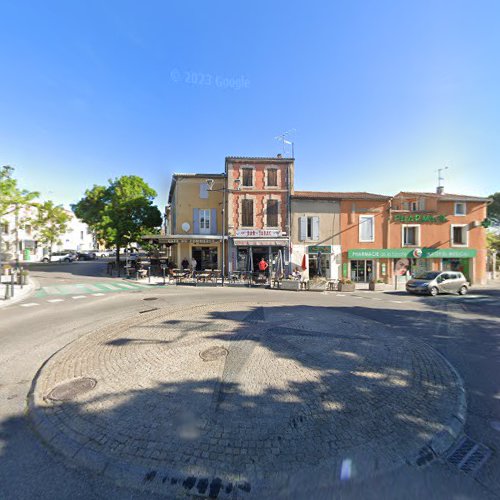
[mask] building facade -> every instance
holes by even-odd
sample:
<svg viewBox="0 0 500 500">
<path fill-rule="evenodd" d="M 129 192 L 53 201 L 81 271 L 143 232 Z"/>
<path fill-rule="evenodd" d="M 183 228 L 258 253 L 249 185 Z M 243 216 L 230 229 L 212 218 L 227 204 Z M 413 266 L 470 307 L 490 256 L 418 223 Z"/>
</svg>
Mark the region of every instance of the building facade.
<svg viewBox="0 0 500 500">
<path fill-rule="evenodd" d="M 428 270 L 455 270 L 463 272 L 472 283 L 480 284 L 486 282 L 486 230 L 482 225 L 486 217 L 488 199 L 463 195 L 401 192 L 395 196 L 378 202 L 374 199 L 356 203 L 354 209 L 352 201 L 342 200 L 342 218 L 343 276 L 357 282 L 367 282 L 371 280 L 381 280 L 387 283 L 404 283 L 409 276 Z"/>
<path fill-rule="evenodd" d="M 291 212 L 292 270 L 297 269 L 302 270 L 303 279 L 312 279 L 316 277 L 323 277 L 329 279 L 338 279 L 341 275 L 341 264 L 342 260 L 340 240 L 341 236 L 340 223 L 340 200 L 337 193 L 295 191 L 291 199 Z M 306 269 L 302 267 L 305 262 Z"/>
<path fill-rule="evenodd" d="M 290 198 L 293 193 L 294 160 L 289 158 L 282 158 L 280 154 L 276 158 L 226 157 L 225 168 L 227 183 L 227 224 L 228 246 L 228 272 L 249 272 L 258 269 L 258 264 L 263 257 L 271 268 L 279 262 L 286 268 L 290 258 Z"/>
<path fill-rule="evenodd" d="M 200 271 L 206 269 L 221 269 L 222 263 L 223 204 L 225 185 L 225 174 L 179 174 L 173 175 L 169 193 L 166 230 L 166 235 L 153 237 L 158 243 L 166 245 L 169 249 L 168 256 L 179 269 L 184 261 L 196 260 L 196 269 Z"/>
</svg>

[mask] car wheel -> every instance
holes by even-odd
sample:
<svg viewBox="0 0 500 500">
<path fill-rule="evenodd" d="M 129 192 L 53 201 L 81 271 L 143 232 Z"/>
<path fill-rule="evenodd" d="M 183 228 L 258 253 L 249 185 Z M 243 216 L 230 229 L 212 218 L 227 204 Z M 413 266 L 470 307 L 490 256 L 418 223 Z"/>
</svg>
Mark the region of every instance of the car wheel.
<svg viewBox="0 0 500 500">
<path fill-rule="evenodd" d="M 44 258 L 43 257 L 42 262 L 47 263 L 49 262 L 49 259 L 48 258 Z"/>
<path fill-rule="evenodd" d="M 65 257 L 64 262 L 68 263 L 72 261 L 71 260 L 70 258 L 66 258 Z"/>
<path fill-rule="evenodd" d="M 438 295 L 439 292 L 437 287 L 431 287 L 429 291 L 429 292 L 431 296 L 435 296 Z"/>
<path fill-rule="evenodd" d="M 468 289 L 465 285 L 461 287 L 458 292 L 461 295 L 466 295 L 468 291 Z"/>
</svg>

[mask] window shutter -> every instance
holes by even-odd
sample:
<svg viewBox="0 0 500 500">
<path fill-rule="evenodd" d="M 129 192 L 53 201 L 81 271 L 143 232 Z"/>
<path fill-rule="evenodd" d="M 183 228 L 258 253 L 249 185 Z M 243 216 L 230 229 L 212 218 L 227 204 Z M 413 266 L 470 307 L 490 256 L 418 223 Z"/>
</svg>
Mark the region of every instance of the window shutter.
<svg viewBox="0 0 500 500">
<path fill-rule="evenodd" d="M 208 186 L 205 182 L 201 182 L 203 183 L 200 183 L 200 194 L 199 192 L 200 199 L 208 199 Z"/>
<path fill-rule="evenodd" d="M 193 234 L 198 234 L 200 233 L 199 220 L 199 210 L 198 208 L 194 208 L 193 211 Z"/>
<path fill-rule="evenodd" d="M 313 218 L 312 216 L 312 240 L 314 241 L 318 241 L 319 239 L 319 218 L 318 216 L 314 216 Z"/>
<path fill-rule="evenodd" d="M 425 198 L 420 198 L 418 201 L 418 207 L 419 211 L 424 211 L 425 209 Z"/>
<path fill-rule="evenodd" d="M 211 209 L 210 218 L 210 234 L 212 235 L 216 235 L 217 233 L 217 209 L 213 208 Z"/>
<path fill-rule="evenodd" d="M 305 217 L 299 217 L 299 240 L 301 241 L 305 241 L 307 237 L 307 218 Z"/>
</svg>

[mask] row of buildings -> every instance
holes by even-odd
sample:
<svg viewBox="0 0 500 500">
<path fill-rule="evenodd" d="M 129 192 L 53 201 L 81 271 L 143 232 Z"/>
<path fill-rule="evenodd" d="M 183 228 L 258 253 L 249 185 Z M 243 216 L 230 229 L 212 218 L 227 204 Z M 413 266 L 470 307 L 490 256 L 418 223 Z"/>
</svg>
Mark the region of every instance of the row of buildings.
<svg viewBox="0 0 500 500">
<path fill-rule="evenodd" d="M 168 256 L 179 266 L 183 259 L 196 259 L 198 269 L 225 268 L 227 274 L 255 269 L 262 257 L 272 265 L 282 261 L 286 272 L 305 267 L 306 278 L 321 276 L 332 279 L 346 278 L 356 282 L 379 280 L 390 283 L 416 271 L 445 269 L 462 271 L 474 284 L 486 281 L 486 231 L 485 226 L 488 198 L 444 193 L 440 187 L 436 193 L 402 192 L 392 196 L 362 192 L 319 192 L 294 190 L 294 160 L 278 156 L 274 158 L 226 157 L 224 174 L 174 174 L 169 192 L 165 227 L 162 235 L 148 237 L 167 247 Z"/>
<path fill-rule="evenodd" d="M 36 218 L 36 207 L 19 207 L 17 212 L 13 210 L 3 216 L 0 226 L 0 246 L 1 260 L 5 262 L 16 260 L 20 262 L 41 261 L 49 252 L 49 247 L 40 242 L 37 230 L 30 221 Z M 72 211 L 65 210 L 69 217 L 68 227 L 65 233 L 61 235 L 56 245 L 52 249 L 52 253 L 64 250 L 80 251 L 89 250 L 96 248 L 95 236 L 86 223 L 76 218 Z"/>
</svg>

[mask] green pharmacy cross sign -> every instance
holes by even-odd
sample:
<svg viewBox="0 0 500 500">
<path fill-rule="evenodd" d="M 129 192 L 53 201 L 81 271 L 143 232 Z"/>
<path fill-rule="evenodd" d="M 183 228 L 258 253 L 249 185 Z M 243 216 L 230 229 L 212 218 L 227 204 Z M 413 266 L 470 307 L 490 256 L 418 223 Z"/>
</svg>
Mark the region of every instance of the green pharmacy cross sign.
<svg viewBox="0 0 500 500">
<path fill-rule="evenodd" d="M 416 213 L 418 214 L 407 215 L 395 214 L 393 218 L 394 222 L 401 222 L 405 223 L 409 222 L 432 223 L 442 223 L 447 222 L 447 218 L 443 215 L 439 215 L 435 216 L 427 214 L 422 214 Z"/>
</svg>

